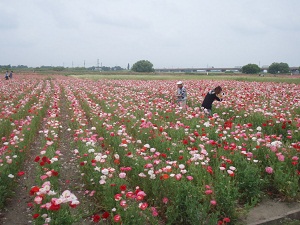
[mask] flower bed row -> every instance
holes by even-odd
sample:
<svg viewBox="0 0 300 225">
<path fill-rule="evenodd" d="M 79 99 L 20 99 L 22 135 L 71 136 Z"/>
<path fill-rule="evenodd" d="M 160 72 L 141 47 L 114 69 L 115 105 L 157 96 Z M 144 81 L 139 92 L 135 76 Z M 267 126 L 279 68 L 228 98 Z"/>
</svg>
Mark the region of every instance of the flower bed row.
<svg viewBox="0 0 300 225">
<path fill-rule="evenodd" d="M 11 132 L 7 138 L 6 136 L 2 137 L 2 145 L 0 149 L 0 196 L 1 198 L 0 205 L 2 208 L 7 197 L 11 195 L 17 176 L 21 176 L 24 175 L 24 171 L 21 170 L 24 161 L 37 132 L 41 122 L 41 120 L 47 108 L 48 101 L 47 96 L 51 95 L 50 85 L 48 81 L 45 85 L 41 85 L 40 88 L 44 86 L 44 91 L 38 91 L 35 93 L 39 93 L 39 98 L 32 102 L 28 111 L 26 116 L 25 114 L 22 119 L 12 121 L 6 129 Z"/>
</svg>

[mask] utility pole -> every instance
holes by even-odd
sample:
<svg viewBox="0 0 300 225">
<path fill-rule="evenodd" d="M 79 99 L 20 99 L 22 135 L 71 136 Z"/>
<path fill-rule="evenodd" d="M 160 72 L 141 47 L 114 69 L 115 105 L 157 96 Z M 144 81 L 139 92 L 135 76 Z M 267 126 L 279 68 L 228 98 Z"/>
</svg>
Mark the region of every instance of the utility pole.
<svg viewBox="0 0 300 225">
<path fill-rule="evenodd" d="M 99 59 L 97 59 L 97 64 L 98 72 L 100 70 L 99 65 Z"/>
<path fill-rule="evenodd" d="M 85 59 L 84 61 L 84 69 L 85 67 Z"/>
</svg>

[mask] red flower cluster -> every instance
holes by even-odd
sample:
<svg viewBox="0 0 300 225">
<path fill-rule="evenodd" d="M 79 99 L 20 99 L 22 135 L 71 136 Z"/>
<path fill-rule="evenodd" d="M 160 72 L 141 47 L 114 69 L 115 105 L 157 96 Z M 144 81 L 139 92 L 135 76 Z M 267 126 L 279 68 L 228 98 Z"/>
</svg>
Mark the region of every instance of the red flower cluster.
<svg viewBox="0 0 300 225">
<path fill-rule="evenodd" d="M 44 166 L 47 162 L 47 164 L 51 164 L 51 162 L 49 158 L 45 156 L 44 155 L 41 159 L 40 156 L 35 156 L 37 157 L 33 160 L 36 162 L 40 162 L 40 166 Z"/>
</svg>

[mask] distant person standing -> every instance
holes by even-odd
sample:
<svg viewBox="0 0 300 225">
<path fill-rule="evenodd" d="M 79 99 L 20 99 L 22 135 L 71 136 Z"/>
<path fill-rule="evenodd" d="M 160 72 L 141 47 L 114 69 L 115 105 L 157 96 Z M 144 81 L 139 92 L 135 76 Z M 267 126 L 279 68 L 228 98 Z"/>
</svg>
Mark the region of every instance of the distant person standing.
<svg viewBox="0 0 300 225">
<path fill-rule="evenodd" d="M 212 104 L 215 100 L 220 101 L 222 101 L 223 100 L 216 95 L 218 95 L 222 92 L 222 88 L 219 86 L 214 89 L 208 92 L 203 101 L 202 106 L 204 108 L 204 112 L 209 116 L 213 115 L 212 114 Z"/>
<path fill-rule="evenodd" d="M 7 70 L 5 74 L 5 79 L 8 80 L 9 79 L 9 75 Z"/>
<path fill-rule="evenodd" d="M 183 82 L 182 81 L 178 81 L 177 84 L 176 98 L 177 104 L 184 109 L 186 108 L 187 93 L 186 88 L 183 86 Z"/>
<path fill-rule="evenodd" d="M 13 71 L 11 71 L 9 75 L 9 78 L 12 79 L 13 75 Z"/>
</svg>

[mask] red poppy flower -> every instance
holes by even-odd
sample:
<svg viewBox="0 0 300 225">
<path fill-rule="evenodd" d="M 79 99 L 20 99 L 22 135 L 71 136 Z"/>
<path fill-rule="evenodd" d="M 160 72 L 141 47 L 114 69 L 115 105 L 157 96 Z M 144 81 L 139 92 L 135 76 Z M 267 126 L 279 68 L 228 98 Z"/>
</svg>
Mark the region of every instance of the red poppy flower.
<svg viewBox="0 0 300 225">
<path fill-rule="evenodd" d="M 119 215 L 115 215 L 114 218 L 114 222 L 118 223 L 119 222 L 121 221 L 121 216 Z"/>
<path fill-rule="evenodd" d="M 39 187 L 35 186 L 33 187 L 32 187 L 30 191 L 30 195 L 34 195 L 35 193 L 39 191 Z"/>
<path fill-rule="evenodd" d="M 129 198 L 134 198 L 134 196 L 135 196 L 133 192 L 130 191 L 126 193 L 126 197 Z"/>
<path fill-rule="evenodd" d="M 58 211 L 60 208 L 60 204 L 54 204 L 52 203 L 49 209 L 50 210 L 54 211 Z"/>
<path fill-rule="evenodd" d="M 46 163 L 48 160 L 49 159 L 45 156 L 43 156 L 42 159 L 42 161 Z"/>
<path fill-rule="evenodd" d="M 26 173 L 23 171 L 19 171 L 17 175 L 20 176 L 22 176 Z"/>
<path fill-rule="evenodd" d="M 162 152 L 161 157 L 166 158 L 167 156 L 164 152 L 163 154 Z"/>
<path fill-rule="evenodd" d="M 115 194 L 115 196 L 114 197 L 116 201 L 120 201 L 122 198 L 122 194 Z"/>
<path fill-rule="evenodd" d="M 103 220 L 104 219 L 107 219 L 110 215 L 108 212 L 104 212 L 102 215 Z"/>
<path fill-rule="evenodd" d="M 213 171 L 211 166 L 207 166 L 207 170 L 206 168 L 207 172 L 209 172 L 211 174 L 213 174 Z"/>
<path fill-rule="evenodd" d="M 59 173 L 57 171 L 53 170 L 51 170 L 52 174 L 52 176 L 58 176 Z"/>
<path fill-rule="evenodd" d="M 92 216 L 93 222 L 95 222 L 96 223 L 100 221 L 101 217 L 97 214 Z"/>
<path fill-rule="evenodd" d="M 37 157 L 33 160 L 36 162 L 40 161 L 40 156 L 35 156 Z"/>
<path fill-rule="evenodd" d="M 126 191 L 126 185 L 121 185 L 120 188 L 121 191 Z"/>
<path fill-rule="evenodd" d="M 230 222 L 230 218 L 226 217 L 223 219 L 223 222 L 228 223 Z"/>
<path fill-rule="evenodd" d="M 39 214 L 34 214 L 33 217 L 33 219 L 35 219 L 39 217 Z"/>
<path fill-rule="evenodd" d="M 169 175 L 167 174 L 162 174 L 164 175 L 160 176 L 160 180 L 165 180 L 169 178 Z"/>
<path fill-rule="evenodd" d="M 77 204 L 73 204 L 71 203 L 68 205 L 72 208 L 75 208 L 79 205 Z"/>
<path fill-rule="evenodd" d="M 142 210 L 146 210 L 148 206 L 148 203 L 144 202 L 146 203 L 141 203 L 139 206 L 140 209 Z"/>
</svg>

